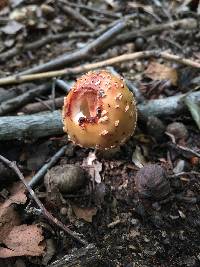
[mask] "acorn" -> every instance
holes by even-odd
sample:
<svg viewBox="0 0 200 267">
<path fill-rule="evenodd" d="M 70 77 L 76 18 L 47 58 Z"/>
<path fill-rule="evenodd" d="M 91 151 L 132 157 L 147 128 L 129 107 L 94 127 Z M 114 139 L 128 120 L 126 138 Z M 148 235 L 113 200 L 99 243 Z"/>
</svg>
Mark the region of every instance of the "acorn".
<svg viewBox="0 0 200 267">
<path fill-rule="evenodd" d="M 143 198 L 147 198 L 156 199 L 156 200 L 165 198 L 170 192 L 170 184 L 167 178 L 166 172 L 165 172 L 164 168 L 157 164 L 146 164 L 145 166 L 140 169 L 137 173 L 135 177 L 135 183 L 136 189 L 141 197 Z"/>
<path fill-rule="evenodd" d="M 106 70 L 97 71 L 89 72 L 78 79 L 64 100 L 63 113 L 63 122 L 64 126 L 63 130 L 69 135 L 70 140 L 83 147 L 87 147 L 101 149 L 110 149 L 118 146 L 126 142 L 134 132 L 135 130 L 137 119 L 137 114 L 136 103 L 132 92 L 129 91 L 123 79 L 110 73 Z"/>
</svg>

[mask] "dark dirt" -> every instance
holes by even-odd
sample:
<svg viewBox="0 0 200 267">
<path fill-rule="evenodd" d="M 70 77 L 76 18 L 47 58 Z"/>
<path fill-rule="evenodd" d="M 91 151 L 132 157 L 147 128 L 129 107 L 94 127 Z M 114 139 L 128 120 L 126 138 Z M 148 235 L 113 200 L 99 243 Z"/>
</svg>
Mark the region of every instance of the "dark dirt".
<svg viewBox="0 0 200 267">
<path fill-rule="evenodd" d="M 95 151 L 97 157 L 95 166 L 87 166 L 87 159 L 91 157 L 92 149 L 81 148 L 67 141 L 66 135 L 48 137 L 37 140 L 0 141 L 0 153 L 12 161 L 16 161 L 24 176 L 30 179 L 63 145 L 67 145 L 66 153 L 59 160 L 56 165 L 72 164 L 82 167 L 88 176 L 85 186 L 68 194 L 61 193 L 57 190 L 48 193 L 42 179 L 34 189 L 37 195 L 48 210 L 57 218 L 72 229 L 81 234 L 82 238 L 95 245 L 98 250 L 98 254 L 87 260 L 87 256 L 71 265 L 67 263 L 63 266 L 163 267 L 167 266 L 196 267 L 200 266 L 200 240 L 199 236 L 200 226 L 200 156 L 200 138 L 198 125 L 187 109 L 184 113 L 160 118 L 163 128 L 156 122 L 149 131 L 147 119 L 140 119 L 134 136 L 125 144 L 114 151 L 108 152 Z M 39 48 L 24 52 L 20 50 L 16 55 L 1 62 L 0 77 L 22 71 L 80 48 L 95 37 L 81 37 L 80 32 L 91 33 L 91 29 L 70 18 L 55 1 L 39 1 L 31 0 L 30 4 L 36 5 L 39 9 L 33 17 L 31 27 L 25 19 L 21 22 L 24 28 L 12 35 L 6 34 L 0 30 L 0 62 L 2 53 L 17 46 L 34 42 L 50 34 L 56 34 L 66 32 L 78 35 L 74 38 L 65 38 L 61 40 L 48 43 Z M 184 18 L 199 18 L 200 1 L 162 1 L 109 1 L 83 1 L 69 1 L 81 5 L 96 7 L 100 10 L 105 10 L 114 15 L 124 16 L 130 14 L 137 14 L 133 28 L 139 32 L 141 28 Z M 87 60 L 80 60 L 75 64 L 67 67 L 77 66 L 83 63 L 94 62 L 125 53 L 154 49 L 171 52 L 199 62 L 200 57 L 199 42 L 199 28 L 191 29 L 168 29 L 156 34 L 141 36 L 121 45 L 117 43 L 100 54 L 94 54 Z M 160 58 L 156 61 L 178 72 L 176 84 L 172 84 L 169 76 L 167 80 L 159 80 L 145 76 L 145 71 L 149 63 L 157 60 L 146 59 L 117 64 L 115 68 L 119 74 L 130 80 L 140 91 L 145 100 L 162 98 L 199 89 L 199 70 L 174 63 L 167 63 Z M 52 247 L 47 246 L 47 254 L 53 251 L 48 261 L 44 261 L 44 256 L 36 257 L 24 256 L 5 259 L 0 259 L 0 267 L 24 267 L 51 266 L 52 262 L 72 253 L 72 249 L 80 249 L 81 245 L 70 236 L 48 222 L 30 208 L 37 207 L 30 197 L 25 205 L 15 205 L 15 209 L 20 215 L 22 223 L 31 224 L 36 223 L 42 227 L 45 241 L 49 240 L 53 243 Z M 148 163 L 157 163 L 165 169 L 170 183 L 170 193 L 163 199 L 143 199 L 138 193 L 135 186 L 134 179 L 139 169 Z M 2 204 L 9 195 L 10 186 L 19 179 L 3 164 L 0 167 L 0 199 Z M 100 14 L 78 7 L 78 11 L 92 22 L 98 30 L 117 19 L 110 16 Z M 176 139 L 176 130 L 173 134 L 172 138 L 165 133 L 167 126 L 173 122 L 181 122 L 188 132 L 188 136 Z M 12 10 L 27 6 L 26 1 L 10 1 L 18 6 L 7 5 L 0 12 L 0 18 L 8 18 Z M 81 209 L 88 208 L 89 214 L 86 219 L 79 219 L 73 210 L 73 205 Z M 51 91 L 32 100 L 31 103 L 51 99 Z M 6 90 L 17 90 L 18 94 L 22 94 L 19 90 L 23 85 L 0 86 Z M 39 81 L 27 84 L 28 88 L 36 87 L 46 81 Z M 44 3 L 51 8 L 45 14 L 41 12 L 41 7 Z M 63 91 L 56 87 L 56 97 L 64 96 Z M 95 207 L 97 212 L 92 218 L 92 222 L 87 221 Z M 77 76 L 61 77 L 67 81 L 73 81 Z M 95 170 L 100 177 L 101 182 L 97 183 L 94 176 Z M 5 115 L 21 115 L 20 109 Z M 144 15 L 145 19 L 141 19 L 140 15 Z M 183 148 L 190 148 L 189 152 Z"/>
</svg>

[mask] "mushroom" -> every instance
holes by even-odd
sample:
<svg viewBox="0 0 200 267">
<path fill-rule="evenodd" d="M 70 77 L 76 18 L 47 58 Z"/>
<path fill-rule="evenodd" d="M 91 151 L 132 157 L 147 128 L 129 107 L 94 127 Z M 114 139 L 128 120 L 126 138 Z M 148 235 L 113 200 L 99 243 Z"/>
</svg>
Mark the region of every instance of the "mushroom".
<svg viewBox="0 0 200 267">
<path fill-rule="evenodd" d="M 121 78 L 112 74 L 106 70 L 101 70 L 99 71 L 89 72 L 78 79 L 64 100 L 63 113 L 63 117 L 64 131 L 68 133 L 70 140 L 79 145 L 85 147 L 91 147 L 99 149 L 108 149 L 116 147 L 124 143 L 134 132 L 136 126 L 137 116 L 136 102 L 132 94 L 124 83 L 123 78 Z"/>
</svg>

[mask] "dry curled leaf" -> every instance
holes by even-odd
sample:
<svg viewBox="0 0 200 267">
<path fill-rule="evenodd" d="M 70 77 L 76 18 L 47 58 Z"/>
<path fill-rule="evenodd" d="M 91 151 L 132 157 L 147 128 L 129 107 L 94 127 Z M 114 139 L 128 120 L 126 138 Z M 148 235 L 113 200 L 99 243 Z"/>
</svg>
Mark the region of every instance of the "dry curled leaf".
<svg viewBox="0 0 200 267">
<path fill-rule="evenodd" d="M 4 240 L 3 244 L 7 246 L 5 247 L 1 247 L 0 250 L 0 258 L 6 258 L 16 256 L 39 256 L 43 254 L 45 246 L 44 242 L 42 242 L 44 238 L 42 234 L 42 230 L 36 225 L 27 225 L 23 224 L 25 225 L 14 226 L 13 228 Z"/>
<path fill-rule="evenodd" d="M 77 218 L 85 220 L 87 222 L 92 222 L 92 219 L 95 214 L 96 216 L 97 211 L 97 208 L 96 207 L 86 208 L 81 208 L 74 205 L 72 207 L 75 214 Z"/>
<path fill-rule="evenodd" d="M 173 86 L 177 85 L 178 76 L 177 73 L 176 69 L 174 69 L 165 65 L 155 62 L 151 62 L 148 66 L 148 67 L 145 71 L 145 75 L 153 80 L 158 80 L 160 81 L 165 80 L 170 81 Z"/>
</svg>

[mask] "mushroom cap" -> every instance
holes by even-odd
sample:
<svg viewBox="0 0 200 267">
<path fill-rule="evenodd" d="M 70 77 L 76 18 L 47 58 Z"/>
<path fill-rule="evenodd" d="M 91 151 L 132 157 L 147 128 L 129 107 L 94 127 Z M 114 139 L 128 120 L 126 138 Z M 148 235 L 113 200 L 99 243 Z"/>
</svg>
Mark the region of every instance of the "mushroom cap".
<svg viewBox="0 0 200 267">
<path fill-rule="evenodd" d="M 132 93 L 129 91 L 122 78 L 118 77 L 105 70 L 100 71 L 88 72 L 88 73 L 79 78 L 68 94 L 64 99 L 63 116 L 64 131 L 68 133 L 70 140 L 79 145 L 85 147 L 94 147 L 100 149 L 107 149 L 116 147 L 124 143 L 134 132 L 137 120 L 137 114 L 136 103 Z"/>
</svg>

